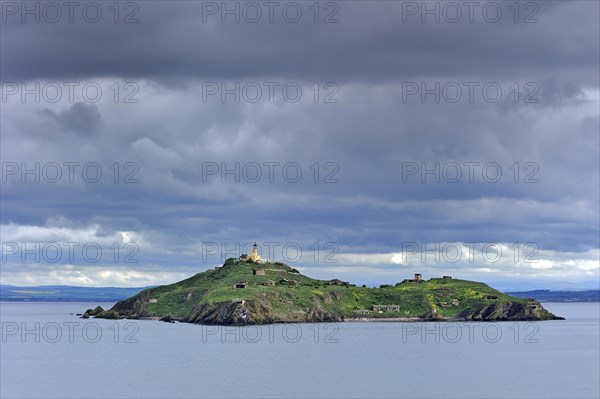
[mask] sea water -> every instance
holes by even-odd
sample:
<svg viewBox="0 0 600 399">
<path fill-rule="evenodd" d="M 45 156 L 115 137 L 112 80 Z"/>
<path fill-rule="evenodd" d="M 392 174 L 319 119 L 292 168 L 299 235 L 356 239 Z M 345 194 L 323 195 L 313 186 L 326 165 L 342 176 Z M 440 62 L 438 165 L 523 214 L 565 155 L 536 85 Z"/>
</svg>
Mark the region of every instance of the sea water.
<svg viewBox="0 0 600 399">
<path fill-rule="evenodd" d="M 75 315 L 98 305 L 108 308 L 113 304 L 93 303 L 29 303 L 1 302 L 2 338 L 0 356 L 0 397 L 5 398 L 124 398 L 128 397 L 159 398 L 226 397 L 331 398 L 598 398 L 600 394 L 600 303 L 545 303 L 545 307 L 555 314 L 566 317 L 565 321 L 482 323 L 427 323 L 359 322 L 306 324 L 286 324 L 246 327 L 217 327 L 155 321 L 82 319 Z"/>
</svg>

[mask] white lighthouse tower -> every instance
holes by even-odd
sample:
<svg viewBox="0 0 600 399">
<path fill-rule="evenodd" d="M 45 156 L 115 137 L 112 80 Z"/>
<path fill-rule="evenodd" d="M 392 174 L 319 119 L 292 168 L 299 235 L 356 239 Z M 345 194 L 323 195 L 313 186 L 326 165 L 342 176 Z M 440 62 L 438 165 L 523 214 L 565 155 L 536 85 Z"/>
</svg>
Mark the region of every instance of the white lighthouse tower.
<svg viewBox="0 0 600 399">
<path fill-rule="evenodd" d="M 251 256 L 250 257 L 251 260 L 258 263 L 261 259 L 261 258 L 258 253 L 258 247 L 256 243 L 254 243 Z"/>
</svg>

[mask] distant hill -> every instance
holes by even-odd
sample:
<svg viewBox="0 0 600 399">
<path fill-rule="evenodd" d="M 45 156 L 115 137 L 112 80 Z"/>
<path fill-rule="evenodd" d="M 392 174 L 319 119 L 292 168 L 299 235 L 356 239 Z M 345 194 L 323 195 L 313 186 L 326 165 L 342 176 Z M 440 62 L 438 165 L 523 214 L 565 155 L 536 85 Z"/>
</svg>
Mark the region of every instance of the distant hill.
<svg viewBox="0 0 600 399">
<path fill-rule="evenodd" d="M 538 301 L 545 302 L 600 302 L 600 290 L 572 291 L 561 291 L 539 290 L 531 290 L 533 291 L 510 292 L 506 294 L 521 298 L 532 298 Z"/>
<path fill-rule="evenodd" d="M 48 302 L 116 302 L 125 299 L 151 287 L 129 288 L 103 287 L 86 287 L 57 285 L 24 287 L 5 285 L 0 285 L 0 301 L 25 301 Z"/>
<path fill-rule="evenodd" d="M 116 304 L 109 310 L 90 309 L 83 315 L 110 319 L 131 318 L 149 318 L 203 324 L 227 325 L 341 321 L 350 320 L 371 320 L 382 319 L 407 321 L 460 320 L 496 321 L 503 320 L 550 320 L 559 318 L 549 312 L 537 301 L 510 296 L 494 289 L 483 283 L 449 278 L 436 278 L 421 280 L 420 275 L 395 285 L 383 285 L 378 288 L 359 287 L 337 279 L 327 281 L 314 279 L 303 275 L 289 266 L 279 262 L 257 263 L 236 259 L 228 259 L 223 266 L 200 273 L 177 283 L 148 289 Z"/>
</svg>

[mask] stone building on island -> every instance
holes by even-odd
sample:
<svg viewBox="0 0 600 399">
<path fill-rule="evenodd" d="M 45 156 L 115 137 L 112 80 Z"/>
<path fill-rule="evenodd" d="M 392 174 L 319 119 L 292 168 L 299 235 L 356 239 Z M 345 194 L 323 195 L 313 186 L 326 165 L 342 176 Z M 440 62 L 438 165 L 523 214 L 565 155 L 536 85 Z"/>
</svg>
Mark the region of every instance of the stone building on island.
<svg viewBox="0 0 600 399">
<path fill-rule="evenodd" d="M 400 305 L 373 305 L 373 311 L 381 313 L 385 311 L 397 312 L 400 311 Z"/>
<path fill-rule="evenodd" d="M 405 279 L 401 282 L 404 283 L 415 283 L 413 282 L 420 283 L 422 280 L 422 275 L 415 272 L 414 279 Z"/>
<path fill-rule="evenodd" d="M 242 254 L 239 258 L 240 260 L 251 261 L 256 263 L 260 263 L 261 262 L 261 258 L 258 252 L 258 247 L 256 243 L 255 242 L 252 249 L 252 253 L 250 256 L 246 254 Z"/>
</svg>

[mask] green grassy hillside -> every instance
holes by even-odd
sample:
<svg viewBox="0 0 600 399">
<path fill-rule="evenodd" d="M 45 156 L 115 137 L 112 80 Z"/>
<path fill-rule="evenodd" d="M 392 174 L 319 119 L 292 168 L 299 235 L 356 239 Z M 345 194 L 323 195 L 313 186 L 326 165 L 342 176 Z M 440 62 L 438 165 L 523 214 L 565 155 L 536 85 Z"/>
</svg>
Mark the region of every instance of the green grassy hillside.
<svg viewBox="0 0 600 399">
<path fill-rule="evenodd" d="M 229 258 L 223 266 L 193 276 L 177 283 L 145 290 L 134 296 L 118 303 L 110 310 L 98 313 L 98 317 L 117 318 L 163 318 L 203 324 L 258 324 L 282 322 L 301 322 L 340 321 L 352 319 L 402 318 L 408 320 L 543 320 L 556 318 L 535 301 L 509 296 L 481 283 L 463 280 L 435 278 L 426 281 L 401 283 L 381 288 L 358 287 L 338 280 L 327 281 L 314 279 L 302 275 L 296 270 L 280 262 L 259 264 Z M 379 305 L 394 305 L 398 306 L 387 310 L 373 309 Z M 262 269 L 266 275 L 253 275 L 253 269 Z M 234 288 L 234 284 L 246 282 L 248 288 Z M 265 285 L 269 280 L 275 282 L 274 286 Z"/>
</svg>

